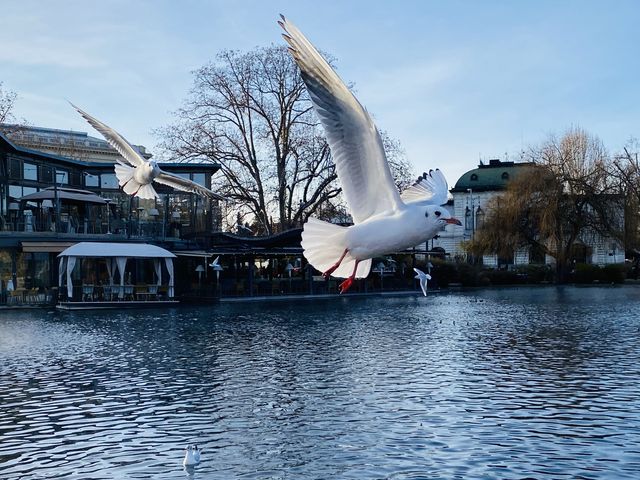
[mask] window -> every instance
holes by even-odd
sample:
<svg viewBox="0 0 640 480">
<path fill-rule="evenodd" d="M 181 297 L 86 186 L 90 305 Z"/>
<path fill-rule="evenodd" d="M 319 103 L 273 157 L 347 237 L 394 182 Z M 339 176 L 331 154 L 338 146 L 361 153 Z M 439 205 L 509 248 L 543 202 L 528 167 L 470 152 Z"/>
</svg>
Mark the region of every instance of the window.
<svg viewBox="0 0 640 480">
<path fill-rule="evenodd" d="M 60 170 L 56 170 L 55 174 L 56 176 L 56 180 L 57 184 L 62 185 L 67 185 L 69 182 L 69 175 L 67 171 Z"/>
<path fill-rule="evenodd" d="M 471 175 L 470 180 L 473 181 L 477 181 L 478 179 L 478 175 L 474 173 L 474 174 Z"/>
<path fill-rule="evenodd" d="M 192 176 L 192 180 L 199 185 L 206 187 L 206 181 L 205 174 L 203 173 L 193 173 Z"/>
<path fill-rule="evenodd" d="M 90 187 L 98 187 L 100 184 L 100 178 L 98 175 L 94 175 L 86 173 L 85 174 L 85 186 Z"/>
<path fill-rule="evenodd" d="M 508 172 L 503 172 L 501 176 L 501 177 L 503 180 L 507 180 L 509 179 L 509 175 Z"/>
<path fill-rule="evenodd" d="M 485 213 L 481 208 L 479 205 L 476 211 L 476 227 L 479 229 L 483 227 L 485 217 Z"/>
<path fill-rule="evenodd" d="M 467 206 L 465 209 L 465 230 L 472 230 L 473 228 L 473 217 L 471 209 Z"/>
<path fill-rule="evenodd" d="M 37 165 L 25 162 L 23 165 L 23 176 L 24 180 L 30 180 L 37 181 L 38 179 L 38 170 Z"/>
<path fill-rule="evenodd" d="M 9 188 L 9 195 L 14 199 L 18 199 L 22 197 L 22 187 L 18 185 L 10 185 Z"/>
<path fill-rule="evenodd" d="M 101 174 L 100 179 L 100 184 L 101 188 L 110 189 L 116 189 L 119 187 L 117 178 L 115 174 Z"/>
</svg>

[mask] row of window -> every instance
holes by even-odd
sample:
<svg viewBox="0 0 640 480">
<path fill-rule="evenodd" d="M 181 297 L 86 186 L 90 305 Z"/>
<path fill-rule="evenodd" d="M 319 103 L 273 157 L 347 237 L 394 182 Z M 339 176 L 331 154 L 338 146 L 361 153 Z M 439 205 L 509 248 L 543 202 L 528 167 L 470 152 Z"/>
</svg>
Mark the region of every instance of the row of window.
<svg viewBox="0 0 640 480">
<path fill-rule="evenodd" d="M 118 189 L 119 187 L 117 178 L 115 173 L 90 174 L 83 171 L 83 181 L 79 172 L 75 171 L 70 172 L 66 170 L 45 165 L 39 165 L 14 158 L 9 160 L 9 178 L 17 180 L 39 181 L 43 183 L 54 183 L 54 175 L 55 181 L 58 185 L 67 185 L 91 187 L 99 187 L 103 189 Z M 206 173 L 179 173 L 177 175 L 183 178 L 189 179 L 202 186 L 206 186 Z"/>
</svg>

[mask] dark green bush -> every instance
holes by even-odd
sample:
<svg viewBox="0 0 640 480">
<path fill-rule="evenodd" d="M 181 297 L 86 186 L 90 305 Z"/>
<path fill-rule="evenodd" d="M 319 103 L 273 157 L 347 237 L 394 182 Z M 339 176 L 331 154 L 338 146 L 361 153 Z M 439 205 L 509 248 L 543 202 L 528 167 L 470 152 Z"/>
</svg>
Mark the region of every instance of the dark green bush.
<svg viewBox="0 0 640 480">
<path fill-rule="evenodd" d="M 601 275 L 600 268 L 596 265 L 579 263 L 575 265 L 573 273 L 573 280 L 575 283 L 586 284 L 601 280 Z"/>
<path fill-rule="evenodd" d="M 602 282 L 611 283 L 623 283 L 626 277 L 626 269 L 624 264 L 611 264 L 603 267 L 601 274 L 602 275 L 601 280 Z"/>
</svg>

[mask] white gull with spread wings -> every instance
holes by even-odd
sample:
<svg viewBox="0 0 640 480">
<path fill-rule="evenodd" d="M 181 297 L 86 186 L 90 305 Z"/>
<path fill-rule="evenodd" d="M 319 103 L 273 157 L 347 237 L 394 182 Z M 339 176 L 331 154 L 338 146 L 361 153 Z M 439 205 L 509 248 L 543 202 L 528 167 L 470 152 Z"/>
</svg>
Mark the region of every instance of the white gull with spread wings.
<svg viewBox="0 0 640 480">
<path fill-rule="evenodd" d="M 202 186 L 192 181 L 161 170 L 157 163 L 153 160 L 147 160 L 136 151 L 128 141 L 117 132 L 108 126 L 77 107 L 71 104 L 88 122 L 91 126 L 101 133 L 109 144 L 123 157 L 124 161 L 117 159 L 115 170 L 119 183 L 125 193 L 144 199 L 153 199 L 159 196 L 151 183 L 155 182 L 167 185 L 179 190 L 196 193 L 211 198 L 221 200 L 221 196 Z"/>
<path fill-rule="evenodd" d="M 448 190 L 446 179 L 439 170 L 431 171 L 421 177 L 401 195 L 395 186 L 377 128 L 368 113 L 317 50 L 293 24 L 283 17 L 279 23 L 286 33 L 282 35 L 289 44 L 289 49 L 301 71 L 302 78 L 325 131 L 340 182 L 354 222 L 353 226 L 343 227 L 312 218 L 305 223 L 302 235 L 302 245 L 306 259 L 326 277 L 330 275 L 346 279 L 340 286 L 341 294 L 349 289 L 355 278 L 365 278 L 370 271 L 372 258 L 388 253 L 413 247 L 433 238 L 445 224 L 461 225 L 460 221 L 454 218 L 441 206 L 447 202 Z"/>
</svg>

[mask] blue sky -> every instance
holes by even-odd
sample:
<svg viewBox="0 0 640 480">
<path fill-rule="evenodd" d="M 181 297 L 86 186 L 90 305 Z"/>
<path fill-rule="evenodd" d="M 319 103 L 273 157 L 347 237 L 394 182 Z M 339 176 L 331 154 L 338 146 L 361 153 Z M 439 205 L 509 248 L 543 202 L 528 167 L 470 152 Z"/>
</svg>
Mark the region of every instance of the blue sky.
<svg viewBox="0 0 640 480">
<path fill-rule="evenodd" d="M 576 125 L 600 137 L 611 152 L 620 151 L 630 137 L 640 137 L 640 30 L 640 2 L 630 1 L 349 1 L 162 1 L 142 0 L 63 1 L 3 0 L 0 21 L 0 82 L 19 95 L 15 113 L 33 125 L 94 132 L 65 101 L 70 100 L 122 133 L 132 143 L 144 144 L 152 153 L 157 142 L 151 130 L 171 122 L 171 112 L 178 108 L 191 85 L 193 70 L 209 62 L 222 49 L 245 50 L 282 42 L 276 21 L 282 12 L 302 30 L 318 48 L 335 56 L 339 73 L 345 81 L 354 83 L 357 96 L 373 115 L 379 127 L 401 142 L 417 172 L 440 167 L 452 184 L 482 158 L 518 159 L 520 150 Z"/>
</svg>

